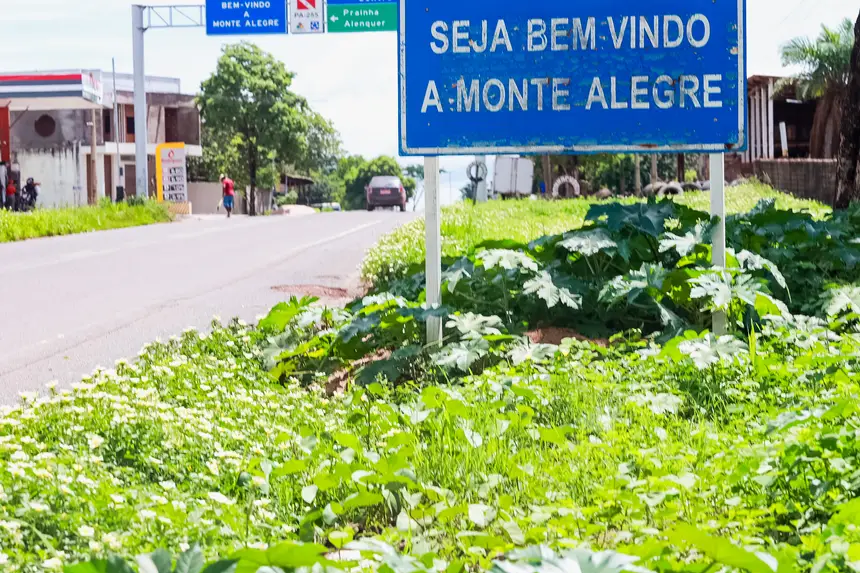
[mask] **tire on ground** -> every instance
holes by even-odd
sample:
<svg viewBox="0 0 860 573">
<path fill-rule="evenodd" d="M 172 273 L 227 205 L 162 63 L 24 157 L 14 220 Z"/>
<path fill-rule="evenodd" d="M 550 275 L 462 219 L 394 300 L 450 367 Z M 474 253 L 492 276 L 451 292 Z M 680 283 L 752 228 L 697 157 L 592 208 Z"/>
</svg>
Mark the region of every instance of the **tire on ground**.
<svg viewBox="0 0 860 573">
<path fill-rule="evenodd" d="M 662 189 L 658 192 L 658 196 L 662 197 L 671 196 L 675 196 L 682 195 L 684 191 L 682 187 L 679 183 L 675 182 L 671 182 L 662 187 Z"/>
<path fill-rule="evenodd" d="M 686 182 L 681 186 L 685 192 L 697 191 L 701 191 L 702 189 L 701 185 L 695 182 Z"/>
<path fill-rule="evenodd" d="M 563 197 L 579 197 L 581 194 L 581 188 L 579 182 L 572 176 L 566 175 L 559 178 L 554 182 L 552 190 L 552 197 L 556 198 L 560 196 L 559 194 L 563 186 L 567 189 L 572 189 L 572 193 L 566 194 Z"/>
<path fill-rule="evenodd" d="M 665 184 L 660 182 L 652 184 L 650 183 L 643 188 L 643 195 L 647 197 L 656 196 L 659 194 Z"/>
</svg>

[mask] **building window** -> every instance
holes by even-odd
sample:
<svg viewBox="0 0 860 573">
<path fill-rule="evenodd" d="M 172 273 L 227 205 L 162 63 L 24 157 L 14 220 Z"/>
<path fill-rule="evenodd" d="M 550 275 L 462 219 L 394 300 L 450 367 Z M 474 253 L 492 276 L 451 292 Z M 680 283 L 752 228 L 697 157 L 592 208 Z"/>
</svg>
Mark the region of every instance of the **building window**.
<svg viewBox="0 0 860 573">
<path fill-rule="evenodd" d="M 104 110 L 103 115 L 103 119 L 104 133 L 105 137 L 110 137 L 112 130 L 112 113 L 108 110 Z"/>
<path fill-rule="evenodd" d="M 44 114 L 37 119 L 34 125 L 34 129 L 39 136 L 46 138 L 53 136 L 56 131 L 56 122 L 50 115 Z"/>
<path fill-rule="evenodd" d="M 129 135 L 134 135 L 135 133 L 135 118 L 133 117 L 127 117 L 126 120 L 126 133 Z"/>
</svg>

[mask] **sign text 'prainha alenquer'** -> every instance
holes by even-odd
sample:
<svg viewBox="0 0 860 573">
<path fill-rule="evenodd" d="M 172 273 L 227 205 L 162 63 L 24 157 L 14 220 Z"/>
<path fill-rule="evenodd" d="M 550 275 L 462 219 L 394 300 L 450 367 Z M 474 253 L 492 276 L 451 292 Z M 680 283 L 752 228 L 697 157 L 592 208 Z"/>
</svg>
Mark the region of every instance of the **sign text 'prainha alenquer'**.
<svg viewBox="0 0 860 573">
<path fill-rule="evenodd" d="M 392 31 L 397 30 L 397 2 L 354 3 L 344 4 L 328 2 L 328 31 L 333 33 L 356 32 Z"/>
<path fill-rule="evenodd" d="M 206 0 L 206 11 L 207 35 L 241 35 L 284 34 L 287 30 L 287 10 L 285 0 Z"/>
<path fill-rule="evenodd" d="M 477 0 L 468 3 L 449 0 L 401 0 L 401 151 L 410 154 L 441 154 L 470 152 L 589 151 L 639 149 L 716 150 L 739 149 L 744 145 L 745 85 L 743 46 L 743 0 L 657 0 L 646 2 L 611 0 L 587 4 L 556 0 L 517 3 Z"/>
</svg>

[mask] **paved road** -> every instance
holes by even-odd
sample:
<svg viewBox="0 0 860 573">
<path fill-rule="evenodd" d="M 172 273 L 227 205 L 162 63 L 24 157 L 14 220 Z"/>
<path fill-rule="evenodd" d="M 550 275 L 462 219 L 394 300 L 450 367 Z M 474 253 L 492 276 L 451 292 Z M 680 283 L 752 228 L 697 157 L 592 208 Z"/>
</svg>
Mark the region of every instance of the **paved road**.
<svg viewBox="0 0 860 573">
<path fill-rule="evenodd" d="M 194 218 L 170 224 L 0 245 L 0 405 L 18 401 L 18 392 L 40 390 L 53 379 L 66 386 L 99 366 L 112 366 L 117 358 L 134 357 L 145 342 L 179 333 L 188 327 L 206 328 L 215 314 L 227 319 L 236 316 L 252 321 L 286 296 L 272 289 L 282 285 L 320 285 L 349 288 L 358 287 L 358 266 L 366 250 L 382 235 L 411 219 L 411 213 L 326 213 L 301 217 L 232 218 Z"/>
</svg>

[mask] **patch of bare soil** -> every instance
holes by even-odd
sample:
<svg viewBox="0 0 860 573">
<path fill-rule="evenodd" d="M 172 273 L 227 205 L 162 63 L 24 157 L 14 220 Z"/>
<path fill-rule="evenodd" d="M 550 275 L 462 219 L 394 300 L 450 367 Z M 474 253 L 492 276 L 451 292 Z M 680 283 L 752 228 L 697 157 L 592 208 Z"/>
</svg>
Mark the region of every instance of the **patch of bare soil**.
<svg viewBox="0 0 860 573">
<path fill-rule="evenodd" d="M 388 359 L 391 355 L 390 351 L 385 349 L 381 349 L 354 362 L 348 367 L 335 372 L 328 378 L 326 385 L 326 391 L 329 396 L 339 393 L 343 393 L 346 389 L 349 381 L 357 370 L 372 363 Z"/>
<path fill-rule="evenodd" d="M 312 285 L 306 284 L 304 285 L 284 285 L 271 287 L 274 291 L 297 296 L 304 296 L 315 297 L 323 299 L 350 299 L 354 297 L 354 293 L 351 293 L 348 289 L 321 285 Z"/>
<path fill-rule="evenodd" d="M 555 327 L 546 327 L 536 329 L 525 334 L 533 344 L 546 344 L 559 345 L 564 340 L 570 338 L 580 341 L 587 341 L 605 347 L 609 347 L 609 341 L 606 339 L 590 339 L 570 329 Z"/>
</svg>

